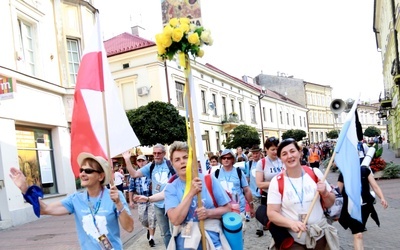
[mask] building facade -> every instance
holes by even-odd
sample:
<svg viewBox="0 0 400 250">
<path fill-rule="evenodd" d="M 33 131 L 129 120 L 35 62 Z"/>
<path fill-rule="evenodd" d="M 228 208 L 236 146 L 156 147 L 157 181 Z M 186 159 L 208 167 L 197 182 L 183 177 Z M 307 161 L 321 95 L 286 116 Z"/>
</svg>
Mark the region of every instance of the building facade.
<svg viewBox="0 0 400 250">
<path fill-rule="evenodd" d="M 2 41 L 0 63 L 0 129 L 0 229 L 28 222 L 36 219 L 31 206 L 25 202 L 19 190 L 12 182 L 9 176 L 10 167 L 18 167 L 26 174 L 29 185 L 35 184 L 43 188 L 45 202 L 52 202 L 62 198 L 76 190 L 75 182 L 70 163 L 70 137 L 69 124 L 71 117 L 74 87 L 81 54 L 81 50 L 84 46 L 85 36 L 93 28 L 95 8 L 87 1 L 49 0 L 36 1 L 32 0 L 15 0 L 11 1 L 0 1 L 0 14 L 2 18 Z"/>
<path fill-rule="evenodd" d="M 381 54 L 384 91 L 379 97 L 380 104 L 378 116 L 383 119 L 383 123 L 386 125 L 388 134 L 388 140 L 390 148 L 396 152 L 396 157 L 400 157 L 400 109 L 398 101 L 400 97 L 399 95 L 400 77 L 399 41 L 400 39 L 398 32 L 400 29 L 399 15 L 400 5 L 400 1 L 396 0 L 389 1 L 375 0 L 374 3 L 373 30 L 376 39 L 377 49 Z"/>
<path fill-rule="evenodd" d="M 306 108 L 302 105 L 276 92 L 269 90 L 263 91 L 257 84 L 237 78 L 210 64 L 203 64 L 193 61 L 191 65 L 196 97 L 196 105 L 199 116 L 203 147 L 205 151 L 215 152 L 223 148 L 222 142 L 225 141 L 230 131 L 240 124 L 245 124 L 255 127 L 259 132 L 260 138 L 270 136 L 281 137 L 282 133 L 290 129 L 302 129 L 307 131 Z M 185 83 L 184 72 L 176 61 L 159 62 L 157 58 L 157 52 L 155 44 L 149 46 L 150 41 L 144 39 L 134 30 L 133 34 L 124 33 L 105 41 L 105 45 L 111 70 L 117 85 L 120 90 L 120 96 L 126 110 L 133 109 L 153 101 L 159 101 L 170 102 L 179 110 L 181 115 L 185 115 L 185 109 L 183 95 L 183 88 Z"/>
</svg>

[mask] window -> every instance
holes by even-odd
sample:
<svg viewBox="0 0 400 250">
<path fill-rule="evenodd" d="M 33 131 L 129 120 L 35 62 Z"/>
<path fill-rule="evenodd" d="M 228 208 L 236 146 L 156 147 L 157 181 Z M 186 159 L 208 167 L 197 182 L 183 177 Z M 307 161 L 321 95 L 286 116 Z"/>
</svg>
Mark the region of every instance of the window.
<svg viewBox="0 0 400 250">
<path fill-rule="evenodd" d="M 273 121 L 273 112 L 271 108 L 270 110 L 270 119 L 272 123 Z"/>
<path fill-rule="evenodd" d="M 260 119 L 263 119 L 263 121 L 266 121 L 266 117 L 265 108 L 264 106 L 262 110 L 263 110 L 262 114 L 264 116 Z"/>
<path fill-rule="evenodd" d="M 250 109 L 251 121 L 252 123 L 256 123 L 256 118 L 255 107 L 254 105 L 250 105 Z"/>
<path fill-rule="evenodd" d="M 227 117 L 226 102 L 226 97 L 222 97 L 222 109 L 224 117 Z"/>
<path fill-rule="evenodd" d="M 56 185 L 55 168 L 53 158 L 52 142 L 50 136 L 52 131 L 38 128 L 16 127 L 17 150 L 18 152 L 19 167 L 26 177 L 27 182 L 29 186 L 36 185 L 43 189 L 44 194 L 54 194 L 58 192 Z"/>
<path fill-rule="evenodd" d="M 289 118 L 289 113 L 286 113 L 287 124 L 290 125 Z"/>
<path fill-rule="evenodd" d="M 215 132 L 216 138 L 217 148 L 218 152 L 221 148 L 220 147 L 220 133 L 219 132 Z"/>
<path fill-rule="evenodd" d="M 280 113 L 280 123 L 283 124 L 283 115 L 281 110 Z"/>
<path fill-rule="evenodd" d="M 216 99 L 216 94 L 212 94 L 212 100 L 214 104 L 214 112 L 213 110 L 215 116 L 216 114 L 217 116 L 217 112 Z"/>
<path fill-rule="evenodd" d="M 206 113 L 207 109 L 206 111 L 206 104 L 205 95 L 205 91 L 203 90 L 201 90 L 201 94 L 202 108 L 203 113 Z"/>
<path fill-rule="evenodd" d="M 306 122 L 305 117 L 303 117 L 303 122 L 305 128 L 306 126 Z"/>
<path fill-rule="evenodd" d="M 24 71 L 29 74 L 34 75 L 36 74 L 35 65 L 35 59 L 34 61 L 35 56 L 34 45 L 35 43 L 33 35 L 33 29 L 32 24 L 29 23 L 20 19 L 18 19 L 20 42 L 20 47 L 19 51 L 22 62 L 25 69 Z"/>
<path fill-rule="evenodd" d="M 242 102 L 239 102 L 239 119 L 242 120 L 243 120 L 242 106 Z"/>
<path fill-rule="evenodd" d="M 69 85 L 72 86 L 76 84 L 76 79 L 80 62 L 79 44 L 77 40 L 69 39 L 67 39 L 67 51 L 68 57 L 69 77 L 68 82 L 69 80 Z"/>
<path fill-rule="evenodd" d="M 176 95 L 177 103 L 177 107 L 182 108 L 184 108 L 184 84 L 177 82 L 176 83 Z"/>
<path fill-rule="evenodd" d="M 235 108 L 234 105 L 235 107 L 234 103 L 234 99 L 231 99 L 231 108 L 232 112 L 235 112 Z"/>
<path fill-rule="evenodd" d="M 293 126 L 297 125 L 295 123 L 295 115 L 293 113 L 292 118 L 293 122 Z"/>
<path fill-rule="evenodd" d="M 205 134 L 204 137 L 206 138 L 204 138 L 206 146 L 206 151 L 210 151 L 210 146 L 209 131 L 207 130 L 205 130 Z"/>
<path fill-rule="evenodd" d="M 301 116 L 299 116 L 299 120 L 300 128 L 302 125 L 302 121 Z"/>
</svg>

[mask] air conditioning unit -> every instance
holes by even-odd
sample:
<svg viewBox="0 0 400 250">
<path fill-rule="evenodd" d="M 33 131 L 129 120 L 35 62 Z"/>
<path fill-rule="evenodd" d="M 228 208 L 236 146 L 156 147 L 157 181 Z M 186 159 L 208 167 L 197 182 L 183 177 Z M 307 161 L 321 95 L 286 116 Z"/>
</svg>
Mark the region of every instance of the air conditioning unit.
<svg viewBox="0 0 400 250">
<path fill-rule="evenodd" d="M 141 87 L 137 89 L 138 95 L 141 96 L 145 96 L 149 94 L 149 88 L 147 87 Z"/>
</svg>

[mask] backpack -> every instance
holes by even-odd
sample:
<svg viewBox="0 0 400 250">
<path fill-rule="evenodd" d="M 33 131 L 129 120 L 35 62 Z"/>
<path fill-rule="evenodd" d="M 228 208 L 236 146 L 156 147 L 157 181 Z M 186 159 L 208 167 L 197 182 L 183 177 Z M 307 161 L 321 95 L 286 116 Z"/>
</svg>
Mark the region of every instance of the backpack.
<svg viewBox="0 0 400 250">
<path fill-rule="evenodd" d="M 206 186 L 207 189 L 211 197 L 215 208 L 219 207 L 215 199 L 212 188 L 212 178 L 210 174 L 206 174 L 205 176 L 204 174 L 204 179 Z M 230 200 L 231 205 L 233 203 L 232 196 L 229 192 L 225 190 L 225 191 L 230 199 L 231 201 Z M 235 211 L 233 207 L 231 209 L 232 212 L 237 212 L 239 211 Z M 239 212 L 240 214 L 240 211 Z"/>
<path fill-rule="evenodd" d="M 339 191 L 338 192 L 338 187 L 335 187 L 331 186 L 334 194 L 335 194 L 335 201 L 333 205 L 329 208 L 325 208 L 323 200 L 321 196 L 320 198 L 321 204 L 324 211 L 324 213 L 327 218 L 328 219 L 332 221 L 336 221 L 339 219 L 342 207 L 343 207 L 343 198 Z M 278 188 L 279 192 L 281 195 L 281 199 L 283 199 L 284 185 L 283 171 L 281 173 L 277 175 Z M 304 170 L 315 182 L 316 183 L 318 183 L 318 178 L 310 167 L 306 166 L 302 166 Z"/>
<path fill-rule="evenodd" d="M 235 166 L 237 172 L 238 178 L 239 176 L 240 184 L 240 188 L 243 189 L 241 178 L 242 176 L 242 170 L 240 168 L 236 168 Z M 214 176 L 218 179 L 219 174 L 220 170 L 221 169 L 217 169 L 214 174 L 216 175 Z"/>
<path fill-rule="evenodd" d="M 167 164 L 169 170 L 169 174 L 167 174 L 172 176 L 175 175 L 175 171 L 173 167 L 172 166 L 171 162 L 168 160 L 166 160 L 166 164 Z M 155 165 L 155 164 L 154 160 L 150 166 L 150 180 L 152 177 L 152 173 L 154 169 Z"/>
</svg>

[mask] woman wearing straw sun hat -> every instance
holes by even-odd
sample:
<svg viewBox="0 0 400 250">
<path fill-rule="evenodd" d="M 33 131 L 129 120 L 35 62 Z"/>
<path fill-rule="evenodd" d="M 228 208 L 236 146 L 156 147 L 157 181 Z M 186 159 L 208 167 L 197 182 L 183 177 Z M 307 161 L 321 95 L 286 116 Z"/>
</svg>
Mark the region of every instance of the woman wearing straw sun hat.
<svg viewBox="0 0 400 250">
<path fill-rule="evenodd" d="M 122 228 L 129 232 L 133 232 L 133 219 L 125 199 L 121 192 L 114 186 L 109 189 L 105 188 L 111 178 L 111 170 L 108 163 L 103 157 L 84 152 L 78 155 L 78 163 L 80 166 L 80 178 L 82 187 L 87 189 L 83 192 L 77 192 L 68 196 L 65 199 L 47 204 L 38 198 L 43 196 L 43 191 L 37 186 L 28 186 L 24 175 L 19 168 L 11 168 L 10 175 L 15 184 L 21 191 L 26 201 L 33 205 L 34 211 L 37 216 L 44 215 L 59 215 L 74 214 L 79 241 L 81 249 L 122 249 L 122 243 L 120 236 L 119 223 L 121 223 Z"/>
</svg>

